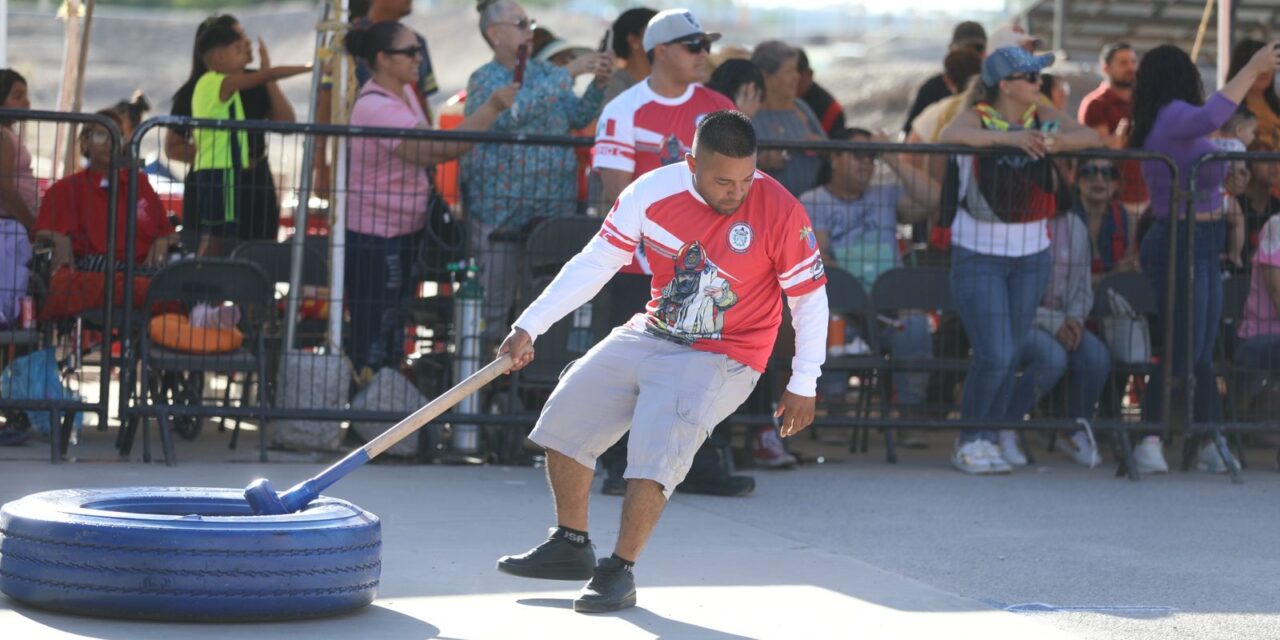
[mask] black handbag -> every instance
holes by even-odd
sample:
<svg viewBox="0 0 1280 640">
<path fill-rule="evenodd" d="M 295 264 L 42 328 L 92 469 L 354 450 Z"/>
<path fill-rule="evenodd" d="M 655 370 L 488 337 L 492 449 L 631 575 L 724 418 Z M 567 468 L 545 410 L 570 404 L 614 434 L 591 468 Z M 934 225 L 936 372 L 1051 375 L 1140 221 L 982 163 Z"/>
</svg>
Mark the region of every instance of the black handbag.
<svg viewBox="0 0 1280 640">
<path fill-rule="evenodd" d="M 433 188 L 429 197 L 426 224 L 420 235 L 415 262 L 415 275 L 419 281 L 441 281 L 449 279 L 447 264 L 463 260 L 466 256 L 466 231 L 464 222 L 453 215 L 446 200 Z M 428 171 L 431 182 L 435 185 L 435 170 L 432 166 Z"/>
</svg>

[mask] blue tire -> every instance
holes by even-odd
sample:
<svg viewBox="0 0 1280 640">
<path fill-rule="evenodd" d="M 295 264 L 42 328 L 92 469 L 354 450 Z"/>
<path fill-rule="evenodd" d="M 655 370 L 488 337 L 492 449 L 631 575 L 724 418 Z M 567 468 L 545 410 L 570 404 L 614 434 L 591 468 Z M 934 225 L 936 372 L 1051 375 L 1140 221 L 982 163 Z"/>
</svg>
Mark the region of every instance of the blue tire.
<svg viewBox="0 0 1280 640">
<path fill-rule="evenodd" d="M 381 527 L 377 517 L 346 501 L 321 496 L 301 512 L 272 516 L 254 516 L 239 489 L 147 487 L 135 488 L 63 490 L 33 494 L 4 505 L 0 513 L 0 591 L 17 600 L 41 608 L 84 615 L 157 620 L 230 621 L 308 618 L 338 614 L 365 606 L 374 600 L 380 576 Z"/>
</svg>

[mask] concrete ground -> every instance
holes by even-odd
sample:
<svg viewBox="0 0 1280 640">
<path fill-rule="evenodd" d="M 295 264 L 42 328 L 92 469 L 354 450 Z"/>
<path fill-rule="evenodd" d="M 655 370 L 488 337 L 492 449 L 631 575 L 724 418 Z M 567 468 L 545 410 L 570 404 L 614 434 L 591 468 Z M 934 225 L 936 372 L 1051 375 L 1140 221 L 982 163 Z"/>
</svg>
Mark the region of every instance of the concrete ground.
<svg viewBox="0 0 1280 640">
<path fill-rule="evenodd" d="M 383 521 L 383 572 L 378 601 L 360 612 L 326 620 L 265 624 L 207 625 L 113 621 L 52 614 L 0 597 L 0 628 L 5 638 L 277 638 L 741 638 L 1280 638 L 1279 561 L 1273 547 L 1280 514 L 1275 506 L 1280 483 L 1271 452 L 1254 451 L 1244 485 L 1234 486 L 1222 476 L 1179 472 L 1134 483 L 1113 477 L 1111 468 L 1084 469 L 1041 449 L 1040 465 L 1002 478 L 968 478 L 948 469 L 946 436 L 936 436 L 927 451 L 904 451 L 900 465 L 885 465 L 879 451 L 857 456 L 845 453 L 842 434 L 831 430 L 816 441 L 802 435 L 792 446 L 826 461 L 793 471 L 757 472 L 758 490 L 745 499 L 677 495 L 636 570 L 640 606 L 615 615 L 583 616 L 569 609 L 579 584 L 529 581 L 498 574 L 492 567 L 497 556 L 526 549 L 540 540 L 552 519 L 542 470 L 530 468 L 373 465 L 360 470 L 330 491 L 379 515 Z M 52 488 L 154 485 L 242 487 L 262 475 L 281 488 L 317 472 L 324 462 L 301 454 L 273 454 L 276 463 L 258 465 L 251 450 L 227 451 L 226 436 L 211 426 L 196 442 L 179 442 L 180 467 L 121 462 L 109 448 L 114 432 L 87 431 L 70 464 L 51 466 L 41 443 L 0 450 L 0 502 Z M 591 534 L 606 555 L 616 534 L 620 499 L 594 495 Z"/>
</svg>

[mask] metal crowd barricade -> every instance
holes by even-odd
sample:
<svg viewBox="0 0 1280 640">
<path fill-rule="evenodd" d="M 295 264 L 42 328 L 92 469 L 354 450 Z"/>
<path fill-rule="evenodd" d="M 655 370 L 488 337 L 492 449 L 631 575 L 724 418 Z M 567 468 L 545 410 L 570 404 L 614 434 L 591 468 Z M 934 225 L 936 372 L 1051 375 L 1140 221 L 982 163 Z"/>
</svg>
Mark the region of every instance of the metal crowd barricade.
<svg viewBox="0 0 1280 640">
<path fill-rule="evenodd" d="M 324 193 L 308 194 L 311 163 L 304 146 L 311 139 L 339 140 L 335 147 L 352 154 L 364 140 L 434 141 L 440 144 L 492 145 L 500 160 L 532 147 L 585 148 L 590 139 L 295 124 L 203 121 L 160 117 L 142 124 L 130 142 L 134 158 L 159 145 L 158 137 L 175 128 L 263 135 L 261 161 L 271 167 L 272 184 L 241 183 L 233 187 L 244 192 L 271 189 L 279 203 L 281 223 L 253 242 L 270 246 L 227 253 L 243 260 L 288 246 L 284 269 L 263 257 L 254 260 L 277 294 L 260 324 L 239 327 L 248 339 L 261 328 L 266 371 L 217 371 L 196 377 L 182 370 L 153 389 L 138 389 L 137 380 L 121 386 L 121 405 L 130 424 L 154 418 L 194 437 L 205 418 L 221 417 L 220 427 L 239 428 L 243 420 L 257 421 L 263 452 L 268 441 L 261 422 L 313 421 L 380 423 L 382 429 L 459 378 L 459 353 L 486 354 L 501 338 L 514 313 L 525 306 L 591 234 L 595 220 L 581 216 L 588 204 L 577 190 L 502 193 L 489 202 L 489 209 L 512 214 L 510 220 L 487 219 L 465 188 L 453 213 L 470 221 L 491 223 L 462 255 L 477 259 L 478 275 L 469 261 L 430 265 L 430 278 L 417 273 L 406 318 L 391 320 L 404 344 L 395 347 L 390 369 L 411 371 L 413 393 L 390 394 L 393 402 L 347 403 L 349 389 L 377 387 L 377 371 L 356 366 L 347 378 L 331 369 L 309 370 L 314 384 L 337 391 L 311 402 L 286 401 L 289 373 L 303 374 L 291 352 L 333 357 L 350 351 L 350 332 L 342 317 L 379 303 L 364 284 L 347 279 L 346 293 L 330 288 L 347 276 L 346 256 L 361 255 L 342 241 L 349 214 L 342 209 L 374 186 L 350 178 L 350 168 Z M 1026 410 L 1032 419 L 964 420 L 959 417 L 969 350 L 949 282 L 947 253 L 928 249 L 922 235 L 910 236 L 900 226 L 898 202 L 881 199 L 863 205 L 887 214 L 894 253 L 882 256 L 878 247 L 841 247 L 829 268 L 849 267 L 832 281 L 848 285 L 829 294 L 843 305 L 845 328 L 856 327 L 831 342 L 829 370 L 847 367 L 847 377 L 824 380 L 824 412 L 814 425 L 854 429 L 854 445 L 865 449 L 868 430 L 884 430 L 888 458 L 897 458 L 893 429 L 1076 431 L 1082 424 L 1066 417 L 1061 388 L 1032 388 L 1041 399 Z M 529 427 L 555 378 L 532 370 L 496 386 L 474 404 L 460 407 L 438 420 L 455 428 L 477 426 L 464 452 L 509 462 L 519 458 L 520 430 Z M 1129 435 L 1167 432 L 1166 422 L 1143 422 L 1142 403 L 1159 402 L 1167 409 L 1171 398 L 1168 385 L 1160 398 L 1143 397 L 1147 377 L 1159 367 L 1170 377 L 1171 360 L 1136 362 L 1111 378 L 1091 430 L 1116 433 L 1123 470 L 1136 480 Z M 539 360 L 571 360 L 628 313 L 639 311 L 648 287 L 638 279 L 618 277 L 612 288 L 540 339 Z M 955 156 L 989 158 L 1018 150 L 858 142 L 813 142 L 802 144 L 762 143 L 761 156 L 782 149 L 828 162 L 837 154 L 865 159 L 896 153 L 921 167 L 913 176 L 931 174 L 940 184 L 945 159 Z M 1141 291 L 1140 277 L 1098 282 L 1092 319 L 1100 321 L 1110 307 L 1097 299 L 1103 290 L 1122 292 L 1164 343 L 1163 354 L 1170 353 L 1172 308 L 1154 309 L 1150 291 Z M 475 165 L 462 162 L 462 179 L 523 184 L 541 179 L 522 164 Z M 1156 161 L 1176 171 L 1171 159 L 1160 155 L 1099 150 L 1055 155 L 1068 168 L 1094 158 L 1113 162 Z M 831 236 L 821 225 L 844 224 L 834 203 L 830 212 L 810 207 L 816 237 Z M 459 301 L 479 299 L 484 323 L 457 326 Z M 766 407 L 751 407 L 732 418 L 737 424 L 771 425 Z M 418 447 L 421 457 L 438 458 L 443 451 L 428 437 Z M 906 207 L 901 221 L 917 223 L 935 214 Z M 307 264 L 318 253 L 321 265 L 314 289 Z M 790 362 L 778 352 L 774 377 L 784 378 Z M 885 185 L 886 168 L 873 169 L 868 186 Z M 300 318 L 291 336 L 278 325 L 292 313 Z M 129 215 L 127 236 L 131 250 L 137 227 Z M 503 298 L 492 298 L 491 285 L 504 288 Z M 132 342 L 126 352 L 141 359 L 140 349 Z M 190 223 L 194 212 L 189 202 L 182 213 Z M 125 277 L 126 295 L 132 295 L 133 278 Z M 501 261 L 505 278 L 492 275 Z M 550 209 L 555 215 L 529 215 Z M 1101 327 L 1090 327 L 1101 340 Z"/>
<path fill-rule="evenodd" d="M 1221 282 L 1202 282 L 1196 275 L 1192 251 L 1200 249 L 1196 238 L 1210 229 L 1204 224 L 1192 224 L 1196 209 L 1191 202 L 1183 210 L 1179 232 L 1188 236 L 1184 267 L 1185 289 L 1188 300 L 1195 300 L 1206 285 L 1211 305 L 1219 307 L 1221 316 L 1210 333 L 1214 341 L 1208 381 L 1201 378 L 1193 366 L 1186 366 L 1181 374 L 1187 440 L 1181 465 L 1188 470 L 1206 437 L 1226 465 L 1234 483 L 1242 482 L 1239 470 L 1247 466 L 1242 436 L 1260 436 L 1280 430 L 1276 372 L 1280 370 L 1280 336 L 1276 322 L 1280 291 L 1275 282 L 1276 241 L 1280 239 L 1280 223 L 1272 220 L 1280 210 L 1280 200 L 1275 195 L 1280 179 L 1280 152 L 1225 153 L 1217 152 L 1202 156 L 1192 167 L 1184 183 L 1191 194 L 1199 188 L 1197 178 L 1208 170 L 1221 171 L 1221 163 L 1227 163 L 1227 197 L 1221 209 L 1233 213 L 1223 222 L 1224 240 Z M 1185 352 L 1193 355 L 1195 334 L 1203 332 L 1196 324 L 1196 304 L 1186 304 L 1184 321 L 1189 330 L 1183 335 Z M 1195 392 L 1207 387 L 1213 394 L 1209 417 L 1196 410 Z"/>
<path fill-rule="evenodd" d="M 466 375 L 466 360 L 485 360 L 503 336 L 514 311 L 534 295 L 527 268 L 534 257 L 523 250 L 528 236 L 543 219 L 581 218 L 587 206 L 577 186 L 578 167 L 571 151 L 591 146 L 590 138 L 258 122 L 206 121 L 166 117 L 146 121 L 136 130 L 130 143 L 135 155 L 176 144 L 172 137 L 210 131 L 247 142 L 251 168 L 268 177 L 245 176 L 229 188 L 239 222 L 249 222 L 250 233 L 240 227 L 233 240 L 208 250 L 234 262 L 253 261 L 274 290 L 275 301 L 251 324 L 242 312 L 236 324 L 254 367 L 217 366 L 194 375 L 198 362 L 171 354 L 149 334 L 127 349 L 151 380 L 122 386 L 120 403 L 128 417 L 130 435 L 141 426 L 145 449 L 147 420 L 159 420 L 167 457 L 173 457 L 167 431 L 194 438 L 209 418 L 221 418 L 217 427 L 233 429 L 233 445 L 244 420 L 257 422 L 262 457 L 275 438 L 263 430 L 284 434 L 301 422 L 347 422 L 366 440 Z M 498 166 L 461 164 L 463 179 L 480 180 L 482 198 L 470 197 L 466 188 L 447 225 L 427 210 L 427 229 L 405 246 L 389 249 L 380 228 L 369 229 L 365 212 L 397 207 L 417 196 L 401 184 L 380 181 L 392 152 L 388 141 L 436 146 L 421 152 L 442 153 L 440 147 L 470 145 L 472 154 L 485 145 L 497 155 Z M 516 450 L 522 439 L 509 436 L 510 426 L 532 426 L 534 410 L 494 413 L 510 405 L 513 390 L 500 387 L 438 419 L 451 425 L 455 442 L 470 437 L 464 455 Z M 192 229 L 209 192 L 201 176 L 158 162 L 184 193 L 184 238 L 189 238 L 187 252 L 207 239 Z M 339 169 L 325 192 L 325 180 L 311 193 L 313 156 L 332 151 Z M 195 286 L 179 315 L 202 301 L 230 315 L 215 297 L 229 295 L 228 286 L 216 291 Z M 389 317 L 380 289 L 405 280 L 409 300 Z M 487 325 L 457 325 L 458 311 L 478 295 Z M 543 170 L 566 171 L 573 184 L 557 191 L 540 188 Z M 482 221 L 485 243 L 459 247 L 458 230 L 471 231 Z M 547 149 L 560 163 L 516 162 L 523 152 Z M 350 370 L 330 362 L 317 369 L 305 361 L 328 357 L 341 361 L 342 354 L 358 356 Z M 299 401 L 291 375 L 326 393 Z M 443 456 L 432 435 L 417 447 L 422 458 Z M 256 208 L 259 200 L 278 202 L 279 224 Z M 194 269 L 222 268 L 203 257 L 190 259 Z M 510 190 L 525 183 L 534 187 L 530 197 Z M 377 278 L 368 281 L 369 263 L 380 263 Z M 314 141 L 334 142 L 329 150 L 310 148 Z M 126 232 L 130 248 L 138 230 L 131 223 Z M 393 253 L 401 257 L 395 265 L 380 262 Z M 409 372 L 409 377 L 387 375 L 387 370 Z M 489 193 L 491 183 L 505 185 L 496 194 Z M 337 448 L 337 441 L 327 441 L 321 448 Z"/>
<path fill-rule="evenodd" d="M 867 429 L 882 430 L 888 459 L 895 462 L 897 453 L 893 429 L 956 430 L 1077 431 L 1083 424 L 1066 416 L 1062 383 L 1044 389 L 1032 387 L 1041 400 L 1026 407 L 1030 420 L 1018 418 L 971 420 L 961 419 L 962 389 L 970 355 L 967 333 L 957 320 L 957 296 L 949 282 L 950 253 L 928 245 L 941 236 L 930 221 L 924 228 L 934 233 L 909 232 L 909 225 L 931 220 L 934 210 L 904 212 L 897 200 L 900 193 L 926 195 L 907 183 L 884 190 L 908 175 L 913 180 L 933 180 L 932 189 L 941 189 L 947 157 L 989 158 L 1025 152 L 1015 149 L 836 141 L 801 143 L 761 142 L 762 168 L 768 152 L 786 150 L 789 163 L 802 156 L 817 157 L 827 178 L 839 155 L 838 171 L 864 172 L 861 204 L 841 203 L 839 198 L 819 190 L 802 197 L 820 241 L 837 234 L 865 233 L 867 224 L 893 227 L 891 249 L 855 243 L 832 249 L 837 255 L 826 263 L 829 271 L 841 270 L 830 281 L 855 292 L 828 287 L 835 319 L 829 332 L 829 356 L 819 395 L 824 407 L 814 426 L 854 428 L 851 450 L 866 450 Z M 1145 401 L 1170 405 L 1168 386 L 1158 399 L 1143 396 L 1148 376 L 1163 368 L 1167 380 L 1171 364 L 1167 358 L 1123 364 L 1113 357 L 1112 374 L 1095 417 L 1088 420 L 1091 430 L 1115 433 L 1122 472 L 1137 480 L 1130 442 L 1130 434 L 1168 433 L 1164 421 L 1143 422 L 1141 407 Z M 1090 322 L 1105 323 L 1112 289 L 1123 296 L 1152 327 L 1170 321 L 1172 308 L 1156 310 L 1149 287 L 1135 273 L 1097 282 Z M 1172 160 L 1164 155 L 1098 149 L 1052 155 L 1064 169 L 1063 179 L 1074 182 L 1070 169 L 1089 160 L 1161 162 L 1177 174 Z M 1027 351 L 1018 345 L 1014 358 L 1021 372 L 1013 384 L 1027 381 Z M 900 154 L 888 164 L 918 167 L 908 173 L 873 165 L 880 156 Z M 780 338 L 774 363 L 788 369 L 787 340 Z M 737 423 L 769 425 L 770 416 L 736 416 Z M 1171 331 L 1165 329 L 1162 353 L 1170 353 Z M 1105 344 L 1101 325 L 1085 328 Z M 821 178 L 799 188 L 818 189 Z M 791 178 L 785 169 L 774 173 L 785 178 Z M 1013 401 L 1027 396 L 1008 394 Z"/>
<path fill-rule="evenodd" d="M 17 135 L 19 157 L 9 159 L 16 175 L 0 176 L 13 197 L 27 202 L 37 222 L 30 232 L 6 210 L 0 220 L 0 380 L 0 409 L 9 437 L 21 436 L 26 427 L 48 434 L 51 462 L 59 463 L 88 414 L 96 417 L 96 428 L 107 430 L 111 380 L 117 363 L 112 350 L 120 335 L 116 260 L 117 236 L 108 231 L 105 238 L 90 237 L 93 229 L 116 230 L 119 214 L 121 133 L 115 121 L 101 115 L 0 109 L 0 120 Z M 105 145 L 110 167 L 100 182 L 88 183 L 80 173 L 84 145 Z M 105 190 L 105 209 L 98 210 L 92 190 Z M 19 160 L 29 153 L 34 171 L 28 176 Z M 77 134 L 77 126 L 95 128 L 83 138 Z M 92 247 L 103 247 L 104 254 L 95 256 Z"/>
</svg>

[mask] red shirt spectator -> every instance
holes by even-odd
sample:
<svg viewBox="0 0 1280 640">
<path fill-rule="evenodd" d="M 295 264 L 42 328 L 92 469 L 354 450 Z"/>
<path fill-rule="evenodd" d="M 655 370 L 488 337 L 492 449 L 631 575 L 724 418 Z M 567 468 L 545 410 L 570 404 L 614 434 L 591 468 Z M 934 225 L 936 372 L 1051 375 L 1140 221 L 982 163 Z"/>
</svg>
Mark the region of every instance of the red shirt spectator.
<svg viewBox="0 0 1280 640">
<path fill-rule="evenodd" d="M 104 173 L 90 168 L 57 181 L 49 188 L 41 202 L 36 225 L 36 231 L 49 231 L 69 238 L 75 258 L 94 255 L 106 256 L 107 251 L 108 223 L 108 182 Z M 165 207 L 145 176 L 141 176 L 138 185 L 137 228 L 134 258 L 137 263 L 145 262 L 155 241 L 173 234 L 174 230 Z M 118 261 L 124 260 L 126 247 L 126 230 L 125 217 L 129 211 L 127 201 L 127 170 L 120 170 L 115 255 Z"/>
<path fill-rule="evenodd" d="M 1108 79 L 1083 98 L 1078 110 L 1078 121 L 1101 134 L 1111 148 L 1122 149 L 1127 146 L 1128 128 L 1118 131 L 1121 121 L 1132 121 L 1132 94 L 1139 59 L 1131 46 L 1126 43 L 1113 43 L 1104 47 L 1101 58 L 1102 73 Z M 1139 161 L 1127 161 L 1120 164 L 1122 183 L 1120 199 L 1132 212 L 1144 207 L 1150 200 Z"/>
</svg>

